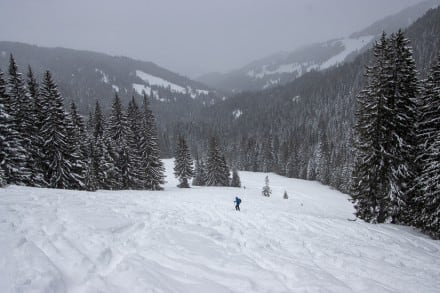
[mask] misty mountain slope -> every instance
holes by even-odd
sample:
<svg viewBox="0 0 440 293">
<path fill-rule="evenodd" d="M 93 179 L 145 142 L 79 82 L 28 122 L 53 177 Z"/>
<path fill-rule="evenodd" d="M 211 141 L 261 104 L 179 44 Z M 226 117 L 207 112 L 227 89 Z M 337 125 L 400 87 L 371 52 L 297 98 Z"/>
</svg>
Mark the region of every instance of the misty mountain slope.
<svg viewBox="0 0 440 293">
<path fill-rule="evenodd" d="M 74 191 L 13 186 L 0 189 L 0 238 L 0 292 L 27 292 L 43 293 L 128 292 L 324 292 L 439 292 L 438 276 L 440 272 L 440 243 L 406 227 L 385 224 L 375 225 L 352 220 L 353 208 L 346 195 L 315 182 L 285 178 L 274 174 L 239 172 L 245 189 L 222 187 L 194 187 L 190 189 L 179 189 L 172 170 L 173 160 L 165 160 L 168 182 L 164 191 L 98 191 L 93 193 Z M 267 174 L 274 194 L 268 198 L 260 195 Z M 243 200 L 240 212 L 235 211 L 233 201 L 238 194 Z M 281 197 L 285 189 L 290 197 L 286 200 Z"/>
<path fill-rule="evenodd" d="M 75 101 L 78 105 L 80 111 L 85 114 L 94 107 L 96 99 L 100 101 L 104 109 L 109 109 L 114 93 L 118 93 L 124 103 L 134 95 L 138 97 L 145 91 L 149 94 L 153 93 L 153 102 L 160 113 L 162 108 L 169 107 L 173 108 L 173 104 L 178 104 L 178 109 L 184 104 L 202 106 L 207 103 L 211 103 L 219 99 L 219 95 L 214 91 L 204 85 L 160 67 L 153 63 L 135 60 L 125 57 L 116 57 L 94 52 L 74 50 L 61 48 L 47 48 L 12 42 L 0 42 L 0 68 L 7 72 L 10 52 L 11 52 L 19 65 L 19 69 L 24 75 L 27 71 L 27 64 L 31 66 L 37 77 L 41 77 L 43 72 L 48 69 L 52 72 L 66 101 Z"/>
<path fill-rule="evenodd" d="M 353 60 L 353 58 L 367 49 L 372 46 L 372 41 L 378 38 L 383 31 L 390 33 L 407 27 L 431 8 L 436 7 L 440 4 L 440 0 L 428 0 L 408 8 L 394 15 L 385 18 L 377 22 L 363 30 L 347 37 L 311 45 L 288 53 L 284 52 L 272 55 L 256 61 L 239 69 L 224 74 L 216 73 L 207 74 L 198 78 L 198 80 L 215 88 L 236 92 L 251 90 L 259 90 L 287 83 L 313 70 L 324 70 L 347 61 Z"/>
<path fill-rule="evenodd" d="M 220 137 L 224 144 L 224 148 L 231 162 L 240 168 L 253 171 L 270 170 L 289 177 L 316 180 L 319 175 L 311 171 L 318 165 L 323 146 L 325 147 L 329 162 L 326 183 L 338 189 L 348 193 L 350 189 L 353 158 L 352 154 L 354 117 L 356 102 L 356 96 L 363 87 L 365 67 L 371 59 L 373 53 L 369 49 L 350 62 L 324 71 L 312 71 L 287 84 L 256 92 L 244 92 L 204 110 L 191 125 L 203 125 L 203 127 L 194 127 L 186 134 L 194 150 L 202 150 L 207 138 L 214 133 Z M 414 51 L 414 56 L 422 78 L 436 59 L 440 50 L 440 7 L 429 11 L 406 30 L 405 35 L 409 38 Z M 186 129 L 182 125 L 179 129 Z"/>
</svg>

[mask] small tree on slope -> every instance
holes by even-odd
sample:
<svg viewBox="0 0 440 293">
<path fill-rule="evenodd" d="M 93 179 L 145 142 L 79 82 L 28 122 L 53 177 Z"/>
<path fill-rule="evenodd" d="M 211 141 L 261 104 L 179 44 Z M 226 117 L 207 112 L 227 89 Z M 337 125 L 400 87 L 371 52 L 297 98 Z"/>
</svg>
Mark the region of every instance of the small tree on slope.
<svg viewBox="0 0 440 293">
<path fill-rule="evenodd" d="M 265 186 L 264 186 L 262 191 L 262 195 L 266 197 L 270 197 L 272 193 L 272 191 L 269 186 L 269 178 L 267 175 L 265 178 Z"/>
<path fill-rule="evenodd" d="M 175 152 L 174 171 L 174 175 L 179 179 L 180 183 L 177 187 L 184 188 L 190 188 L 188 180 L 194 176 L 193 161 L 188 147 L 184 138 L 181 136 L 178 140 L 178 145 Z"/>
</svg>

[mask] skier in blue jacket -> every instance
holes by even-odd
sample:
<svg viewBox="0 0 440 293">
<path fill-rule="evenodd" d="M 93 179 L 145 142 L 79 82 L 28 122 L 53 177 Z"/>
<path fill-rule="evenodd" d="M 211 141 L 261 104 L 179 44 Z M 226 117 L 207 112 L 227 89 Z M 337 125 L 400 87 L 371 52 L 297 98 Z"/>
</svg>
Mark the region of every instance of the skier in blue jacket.
<svg viewBox="0 0 440 293">
<path fill-rule="evenodd" d="M 236 203 L 235 208 L 236 210 L 240 211 L 240 207 L 239 206 L 241 202 L 241 199 L 238 197 L 236 197 L 234 203 Z"/>
</svg>

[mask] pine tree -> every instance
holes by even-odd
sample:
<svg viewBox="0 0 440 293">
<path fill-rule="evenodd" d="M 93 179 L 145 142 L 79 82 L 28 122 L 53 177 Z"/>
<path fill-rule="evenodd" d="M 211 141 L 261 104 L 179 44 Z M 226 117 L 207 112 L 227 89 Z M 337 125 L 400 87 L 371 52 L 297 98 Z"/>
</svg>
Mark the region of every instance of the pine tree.
<svg viewBox="0 0 440 293">
<path fill-rule="evenodd" d="M 141 170 L 143 178 L 146 178 L 144 188 L 151 190 L 162 190 L 161 184 L 164 184 L 164 169 L 163 164 L 160 158 L 160 152 L 156 124 L 154 116 L 150 108 L 147 95 L 144 92 L 144 97 L 141 114 L 142 118 L 140 144 L 141 166 Z"/>
<path fill-rule="evenodd" d="M 272 190 L 270 189 L 269 182 L 269 178 L 267 175 L 265 178 L 265 185 L 262 190 L 262 195 L 266 197 L 270 197 L 272 193 Z"/>
<path fill-rule="evenodd" d="M 122 185 L 120 175 L 120 171 L 115 164 L 115 159 L 116 155 L 113 151 L 112 142 L 105 134 L 105 118 L 101 111 L 100 103 L 97 100 L 95 107 L 94 115 L 90 115 L 87 128 L 89 129 L 88 142 L 88 148 L 87 153 L 89 157 L 86 176 L 86 185 L 88 190 L 103 189 L 120 189 Z"/>
<path fill-rule="evenodd" d="M 357 110 L 356 115 L 357 121 L 355 126 L 356 136 L 355 147 L 356 145 L 356 156 L 353 174 L 353 180 L 352 195 L 355 205 L 357 216 L 369 222 L 384 222 L 387 218 L 387 196 L 390 192 L 390 163 L 391 157 L 390 150 L 391 142 L 390 128 L 387 122 L 393 118 L 392 108 L 388 108 L 390 93 L 392 86 L 392 73 L 390 62 L 391 51 L 389 42 L 384 33 L 380 40 L 374 47 L 374 62 L 372 66 L 367 68 L 366 76 L 367 80 L 367 85 L 357 97 Z"/>
<path fill-rule="evenodd" d="M 283 199 L 288 199 L 289 198 L 287 192 L 288 191 L 284 191 Z"/>
<path fill-rule="evenodd" d="M 179 136 L 178 143 L 175 153 L 174 169 L 174 173 L 175 177 L 179 179 L 180 183 L 177 187 L 184 188 L 190 188 L 188 181 L 190 179 L 194 176 L 193 162 L 190 151 L 183 136 Z"/>
<path fill-rule="evenodd" d="M 132 166 L 133 180 L 131 184 L 132 188 L 136 188 L 138 189 L 144 186 L 147 179 L 140 170 L 141 170 L 142 166 L 141 150 L 140 149 L 141 140 L 142 116 L 139 108 L 133 96 L 127 108 L 127 124 L 128 128 L 127 135 L 127 145 L 129 152 L 128 156 Z"/>
<path fill-rule="evenodd" d="M 117 176 L 121 181 L 121 189 L 128 189 L 137 188 L 139 181 L 136 166 L 130 155 L 130 149 L 128 144 L 129 130 L 126 116 L 118 95 L 116 93 L 112 106 L 112 110 L 109 118 L 108 131 L 109 138 L 112 140 L 114 147 L 115 154 L 114 159 L 115 165 L 119 173 Z"/>
<path fill-rule="evenodd" d="M 87 168 L 86 147 L 85 149 L 86 142 L 86 138 L 84 122 L 81 116 L 78 114 L 76 106 L 72 101 L 69 115 L 66 116 L 66 129 L 68 144 L 69 149 L 70 147 L 70 159 L 72 168 L 71 173 L 75 176 L 71 176 L 75 179 L 70 183 L 70 188 L 77 189 L 82 189 L 86 188 L 85 179 Z"/>
<path fill-rule="evenodd" d="M 20 176 L 21 182 L 27 185 L 34 185 L 32 174 L 33 159 L 31 151 L 32 147 L 32 136 L 34 132 L 32 105 L 33 102 L 26 90 L 24 81 L 20 72 L 18 72 L 18 67 L 11 53 L 9 63 L 9 76 L 7 84 L 7 95 L 9 98 L 8 110 L 14 122 L 13 125 L 14 129 L 18 132 L 19 142 L 18 142 L 23 149 L 22 157 L 20 159 L 23 164 L 20 172 L 27 175 Z"/>
<path fill-rule="evenodd" d="M 420 118 L 418 131 L 419 147 L 419 153 L 418 162 L 420 166 L 420 171 L 418 179 L 418 194 L 414 201 L 413 208 L 414 220 L 414 224 L 429 234 L 436 239 L 440 239 L 440 159 L 438 155 L 440 152 L 440 55 L 434 64 L 426 81 L 423 93 L 423 104 L 420 104 Z"/>
<path fill-rule="evenodd" d="M 66 115 L 63 108 L 63 100 L 53 79 L 50 72 L 46 71 L 43 82 L 41 93 L 46 105 L 45 109 L 46 117 L 43 122 L 41 133 L 43 140 L 43 146 L 45 151 L 44 162 L 44 166 L 43 170 L 45 175 L 45 180 L 51 188 L 67 189 L 81 184 L 81 178 L 74 172 L 72 172 L 72 156 L 70 142 L 67 137 L 66 123 Z"/>
<path fill-rule="evenodd" d="M 417 124 L 416 109 L 416 105 L 419 94 L 419 88 L 415 61 L 412 55 L 412 51 L 408 40 L 399 29 L 399 32 L 391 36 L 391 42 L 393 46 L 392 62 L 393 66 L 393 82 L 392 95 L 389 100 L 387 107 L 393 109 L 393 116 L 390 124 L 391 140 L 390 154 L 392 155 L 390 170 L 391 184 L 390 193 L 386 196 L 390 199 L 387 213 L 393 223 L 410 223 L 411 213 L 410 208 L 414 196 L 415 178 L 415 155 L 417 148 L 416 144 L 415 127 Z"/>
<path fill-rule="evenodd" d="M 39 86 L 30 66 L 28 66 L 27 81 L 26 80 L 28 94 L 30 95 L 30 103 L 31 101 L 29 117 L 31 117 L 32 121 L 28 126 L 27 131 L 30 133 L 29 138 L 31 141 L 31 147 L 29 148 L 29 152 L 32 159 L 30 162 L 32 173 L 32 181 L 34 186 L 42 187 L 47 186 L 47 182 L 44 181 L 43 163 L 44 153 L 43 144 L 43 140 L 41 136 L 41 130 L 44 118 L 43 103 L 44 102 L 39 92 Z"/>
<path fill-rule="evenodd" d="M 389 39 L 383 35 L 379 43 L 375 47 L 375 64 L 367 70 L 368 86 L 358 95 L 357 130 L 357 157 L 354 175 L 353 197 L 355 201 L 358 216 L 368 221 L 375 222 L 409 223 L 411 219 L 410 205 L 415 194 L 415 164 L 416 140 L 415 133 L 417 96 L 419 92 L 415 64 L 408 42 L 400 31 Z"/>
<path fill-rule="evenodd" d="M 203 159 L 198 159 L 196 160 L 195 169 L 195 174 L 192 183 L 193 186 L 206 186 L 206 167 Z"/>
<path fill-rule="evenodd" d="M 23 146 L 23 141 L 22 137 L 18 131 L 17 122 L 14 113 L 11 99 L 6 90 L 6 83 L 3 77 L 3 73 L 0 69 L 0 167 L 2 170 L 2 177 L 7 184 L 26 184 L 30 182 L 31 172 L 26 166 L 27 161 L 26 159 L 27 153 Z"/>
<path fill-rule="evenodd" d="M 241 187 L 241 183 L 240 178 L 238 174 L 238 172 L 236 168 L 234 168 L 232 174 L 232 178 L 230 186 L 233 187 Z"/>
<path fill-rule="evenodd" d="M 209 186 L 229 186 L 229 170 L 227 167 L 224 156 L 222 155 L 216 138 L 212 137 L 210 141 L 207 159 L 206 168 L 206 184 Z M 225 173 L 227 169 L 228 174 Z"/>
<path fill-rule="evenodd" d="M 105 122 L 104 117 L 102 113 L 101 108 L 99 101 L 96 101 L 95 110 L 93 118 L 93 119 L 88 120 L 92 123 L 93 127 L 93 136 L 96 140 L 99 137 L 103 138 L 104 134 L 105 126 L 104 128 Z"/>
</svg>

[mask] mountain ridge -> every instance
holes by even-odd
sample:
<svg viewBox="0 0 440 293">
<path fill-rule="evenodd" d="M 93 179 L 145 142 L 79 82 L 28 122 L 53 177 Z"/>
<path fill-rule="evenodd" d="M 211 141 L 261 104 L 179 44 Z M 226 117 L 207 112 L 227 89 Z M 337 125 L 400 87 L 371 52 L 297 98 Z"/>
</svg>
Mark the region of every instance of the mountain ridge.
<svg viewBox="0 0 440 293">
<path fill-rule="evenodd" d="M 197 80 L 213 87 L 234 93 L 244 91 L 256 91 L 282 84 L 285 84 L 301 76 L 305 73 L 314 70 L 325 70 L 332 66 L 336 66 L 346 61 L 353 60 L 354 57 L 371 47 L 374 40 L 378 38 L 383 31 L 390 33 L 407 27 L 431 8 L 434 8 L 440 5 L 440 0 L 428 0 L 409 7 L 408 7 L 397 13 L 386 17 L 380 20 L 375 22 L 359 32 L 355 32 L 346 37 L 338 38 L 301 47 L 289 52 L 281 53 L 277 53 L 261 58 L 239 68 L 226 73 L 209 73 L 197 78 Z"/>
<path fill-rule="evenodd" d="M 5 72 L 9 63 L 9 55 L 13 54 L 19 66 L 20 71 L 24 74 L 27 70 L 27 65 L 31 66 L 37 78 L 41 78 L 44 70 L 50 70 L 53 74 L 65 99 L 75 101 L 78 105 L 80 111 L 84 114 L 93 109 L 96 100 L 101 101 L 104 109 L 109 109 L 112 98 L 116 92 L 126 101 L 133 96 L 138 97 L 142 95 L 142 90 L 146 90 L 149 95 L 153 90 L 153 101 L 175 103 L 178 99 L 189 100 L 201 105 L 214 102 L 219 99 L 219 94 L 210 87 L 164 68 L 152 62 L 133 59 L 125 56 L 117 56 L 86 50 L 79 50 L 60 47 L 45 47 L 17 42 L 0 41 L 0 66 Z"/>
</svg>

